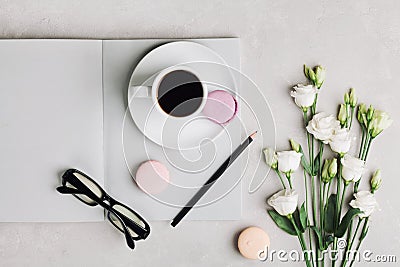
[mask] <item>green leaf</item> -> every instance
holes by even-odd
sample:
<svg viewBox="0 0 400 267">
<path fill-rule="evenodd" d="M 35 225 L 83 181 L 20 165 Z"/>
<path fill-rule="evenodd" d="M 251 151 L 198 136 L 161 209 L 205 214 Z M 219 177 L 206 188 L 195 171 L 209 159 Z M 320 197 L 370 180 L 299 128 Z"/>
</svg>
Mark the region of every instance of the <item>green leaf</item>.
<svg viewBox="0 0 400 267">
<path fill-rule="evenodd" d="M 363 212 L 359 209 L 358 209 L 353 208 L 349 209 L 343 218 L 335 232 L 335 236 L 340 238 L 343 237 L 343 236 L 347 230 L 351 221 L 352 221 L 354 217 Z"/>
<path fill-rule="evenodd" d="M 331 194 L 328 199 L 328 201 L 326 205 L 325 210 L 324 224 L 325 232 L 330 233 L 334 233 L 335 229 L 336 208 L 336 194 Z"/>
<path fill-rule="evenodd" d="M 302 227 L 300 220 L 300 214 L 298 209 L 296 209 L 296 210 L 293 214 L 293 218 L 295 223 L 297 226 L 298 230 L 302 233 L 306 232 L 305 231 L 305 228 Z"/>
<path fill-rule="evenodd" d="M 301 164 L 306 172 L 310 175 L 312 175 L 312 170 L 307 160 L 304 155 L 304 152 L 300 144 L 300 149 L 299 151 L 302 155 L 301 160 Z"/>
<path fill-rule="evenodd" d="M 316 226 L 312 226 L 311 228 L 315 233 L 318 240 L 319 248 L 322 250 L 324 250 L 323 239 L 322 235 L 320 231 Z"/>
<path fill-rule="evenodd" d="M 312 170 L 303 153 L 303 156 L 301 158 L 301 164 L 306 172 L 310 175 L 313 175 Z"/>
<path fill-rule="evenodd" d="M 307 216 L 305 210 L 305 209 L 302 205 L 303 210 L 304 211 L 302 211 L 297 208 L 295 212 L 293 213 L 293 217 L 295 222 L 298 229 L 301 233 L 304 233 L 307 228 Z M 306 221 L 301 221 L 304 220 Z"/>
<path fill-rule="evenodd" d="M 271 217 L 278 227 L 287 233 L 291 235 L 297 235 L 296 231 L 294 227 L 288 218 L 281 215 L 274 210 L 269 210 L 268 212 Z"/>
<path fill-rule="evenodd" d="M 314 176 L 318 175 L 320 167 L 320 153 L 318 153 L 315 158 L 314 161 L 314 169 L 313 167 L 314 173 L 313 172 Z"/>
<path fill-rule="evenodd" d="M 301 164 L 306 172 L 310 175 L 312 175 L 312 170 L 304 155 L 301 158 Z"/>
<path fill-rule="evenodd" d="M 305 207 L 305 203 L 304 201 L 300 209 L 300 217 L 299 215 L 300 219 L 300 222 L 303 229 L 307 229 L 308 220 L 307 215 L 307 213 Z"/>
</svg>

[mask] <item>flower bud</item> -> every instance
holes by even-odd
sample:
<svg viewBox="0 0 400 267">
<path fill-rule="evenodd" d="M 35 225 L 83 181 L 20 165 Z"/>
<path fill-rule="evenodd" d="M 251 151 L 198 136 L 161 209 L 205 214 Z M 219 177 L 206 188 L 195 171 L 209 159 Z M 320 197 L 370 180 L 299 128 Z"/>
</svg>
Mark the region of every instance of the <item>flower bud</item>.
<svg viewBox="0 0 400 267">
<path fill-rule="evenodd" d="M 342 105 L 341 103 L 338 115 L 338 120 L 339 120 L 342 127 L 346 124 L 347 118 L 347 114 L 346 107 L 343 103 Z"/>
<path fill-rule="evenodd" d="M 356 96 L 354 88 L 351 88 L 349 92 L 349 103 L 352 108 L 354 108 L 357 104 L 357 96 Z"/>
<path fill-rule="evenodd" d="M 323 84 L 325 80 L 326 72 L 326 70 L 321 66 L 316 66 L 314 70 L 315 74 L 315 83 L 314 83 L 317 88 L 320 88 Z"/>
<path fill-rule="evenodd" d="M 358 121 L 362 123 L 363 121 L 363 119 L 361 115 L 366 113 L 367 111 L 366 105 L 364 103 L 360 103 L 362 104 L 359 104 L 358 108 L 358 112 L 357 119 L 360 120 Z"/>
<path fill-rule="evenodd" d="M 368 109 L 367 113 L 366 117 L 367 115 L 367 120 L 370 121 L 372 120 L 374 113 L 374 109 L 372 105 L 370 105 Z"/>
<path fill-rule="evenodd" d="M 313 70 L 307 66 L 305 64 L 304 66 L 304 73 L 307 78 L 310 81 L 315 85 L 315 82 L 316 76 Z"/>
<path fill-rule="evenodd" d="M 362 104 L 359 104 L 358 109 L 357 118 L 361 125 L 364 125 L 366 128 L 367 124 L 366 116 L 367 110 L 366 105 L 364 103 L 360 103 Z"/>
<path fill-rule="evenodd" d="M 378 190 L 381 185 L 382 181 L 381 175 L 381 171 L 379 170 L 380 169 L 376 170 L 372 177 L 370 182 L 371 186 L 372 193 L 373 192 L 375 191 Z"/>
<path fill-rule="evenodd" d="M 350 103 L 350 97 L 348 92 L 344 94 L 344 103 L 347 105 L 351 104 Z"/>
<path fill-rule="evenodd" d="M 277 169 L 277 165 L 278 161 L 277 155 L 274 149 L 270 148 L 266 148 L 263 150 L 266 162 L 271 168 L 276 169 Z"/>
<path fill-rule="evenodd" d="M 290 139 L 290 143 L 293 150 L 297 152 L 300 152 L 301 148 L 300 150 L 301 147 L 300 144 L 295 141 L 292 139 Z"/>
<path fill-rule="evenodd" d="M 338 165 L 337 164 L 337 160 L 338 159 L 334 158 L 330 160 L 329 169 L 328 167 L 328 172 L 329 176 L 331 179 L 336 176 L 337 172 Z"/>
<path fill-rule="evenodd" d="M 327 159 L 325 159 L 324 164 L 323 166 L 321 175 L 321 179 L 323 183 L 328 183 L 331 179 L 328 172 L 329 166 L 329 160 Z"/>
<path fill-rule="evenodd" d="M 322 182 L 327 183 L 329 182 L 336 176 L 337 172 L 337 159 L 335 158 L 331 158 L 333 159 L 325 159 L 324 164 L 322 170 L 321 176 Z"/>
</svg>

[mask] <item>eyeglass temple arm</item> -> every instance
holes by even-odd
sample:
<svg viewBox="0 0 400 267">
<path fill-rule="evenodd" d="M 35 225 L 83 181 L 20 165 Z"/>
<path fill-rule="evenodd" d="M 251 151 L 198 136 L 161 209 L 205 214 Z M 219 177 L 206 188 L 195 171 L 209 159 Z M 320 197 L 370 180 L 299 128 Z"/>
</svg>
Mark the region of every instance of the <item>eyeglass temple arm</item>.
<svg viewBox="0 0 400 267">
<path fill-rule="evenodd" d="M 80 190 L 73 188 L 68 187 L 64 185 L 56 188 L 56 189 L 59 193 L 66 194 L 82 194 L 82 192 Z M 148 234 L 148 232 L 147 230 L 140 227 L 133 222 L 131 222 L 129 218 L 125 218 L 128 220 L 130 226 L 140 233 L 140 234 L 144 236 L 144 235 Z M 101 206 L 112 213 L 118 215 L 115 217 L 118 217 L 122 222 L 121 216 L 125 216 L 124 215 L 117 211 L 118 212 L 113 211 L 110 207 L 106 205 L 101 205 L 103 204 L 102 202 L 98 202 Z"/>
<path fill-rule="evenodd" d="M 113 214 L 118 214 L 120 218 L 121 216 L 127 218 L 123 222 L 128 225 L 139 235 L 143 238 L 145 239 L 149 234 L 149 230 L 147 229 L 145 229 L 138 225 L 133 221 L 118 211 L 115 211 L 111 209 L 107 208 L 104 209 L 107 209 L 108 211 L 112 211 Z"/>
<path fill-rule="evenodd" d="M 120 222 L 124 230 L 124 233 L 126 241 L 128 245 L 131 249 L 133 249 L 135 248 L 135 244 L 130 234 L 129 235 L 129 231 L 126 226 L 124 222 L 116 212 L 115 212 L 111 209 L 106 209 L 115 216 Z"/>
<path fill-rule="evenodd" d="M 80 194 L 82 193 L 78 190 L 74 188 L 72 188 L 65 186 L 60 186 L 56 188 L 57 191 L 62 194 Z"/>
<path fill-rule="evenodd" d="M 123 227 L 124 231 L 125 238 L 128 245 L 131 249 L 134 249 L 135 247 L 134 241 L 133 240 L 129 234 L 128 230 L 125 224 L 118 214 L 116 213 L 111 209 L 107 208 L 107 210 L 113 214 L 121 223 L 122 227 Z M 79 194 L 81 193 L 79 190 L 65 186 L 59 186 L 61 187 L 57 187 L 56 189 L 59 193 L 66 194 Z"/>
</svg>

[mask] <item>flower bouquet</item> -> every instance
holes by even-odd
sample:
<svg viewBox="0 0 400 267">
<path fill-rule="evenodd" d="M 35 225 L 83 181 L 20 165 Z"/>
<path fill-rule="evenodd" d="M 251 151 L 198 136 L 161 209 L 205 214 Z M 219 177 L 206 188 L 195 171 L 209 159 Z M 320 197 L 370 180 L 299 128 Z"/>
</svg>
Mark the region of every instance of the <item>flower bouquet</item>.
<svg viewBox="0 0 400 267">
<path fill-rule="evenodd" d="M 359 186 L 364 170 L 370 148 L 375 138 L 391 125 L 392 121 L 387 113 L 362 104 L 357 105 L 357 98 L 354 89 L 350 89 L 344 96 L 344 103 L 340 104 L 337 116 L 329 115 L 323 112 L 317 112 L 318 97 L 325 79 L 325 69 L 320 66 L 314 68 L 304 67 L 304 73 L 310 84 L 306 85 L 299 84 L 293 87 L 291 94 L 296 104 L 301 110 L 307 141 L 307 152 L 303 151 L 302 146 L 294 140 L 290 140 L 292 150 L 276 152 L 270 148 L 264 149 L 266 161 L 276 173 L 282 185 L 282 190 L 278 192 L 268 199 L 268 204 L 273 207 L 268 213 L 279 228 L 291 235 L 298 237 L 303 253 L 303 258 L 307 266 L 322 266 L 330 260 L 332 266 L 352 266 L 356 259 L 348 257 L 358 251 L 369 230 L 369 217 L 378 206 L 375 196 L 376 190 L 380 187 L 382 179 L 380 170 L 375 171 L 370 181 L 370 190 L 359 190 Z M 299 208 L 298 201 L 298 194 L 292 185 L 293 174 L 301 165 L 303 169 L 305 196 L 305 201 Z M 348 153 L 351 146 L 359 145 L 354 143 L 350 133 L 355 116 L 361 127 L 362 133 L 359 153 L 355 156 Z M 350 190 L 354 198 L 347 204 L 345 196 Z M 324 153 L 329 147 L 331 152 L 326 153 L 334 156 L 325 158 Z M 343 250 L 341 256 L 339 248 Z"/>
</svg>

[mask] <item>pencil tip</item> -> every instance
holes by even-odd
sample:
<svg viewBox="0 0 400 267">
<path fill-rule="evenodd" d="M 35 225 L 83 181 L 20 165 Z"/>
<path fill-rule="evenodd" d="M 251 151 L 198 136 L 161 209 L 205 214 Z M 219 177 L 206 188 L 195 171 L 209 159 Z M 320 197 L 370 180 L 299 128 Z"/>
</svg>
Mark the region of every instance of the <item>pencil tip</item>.
<svg viewBox="0 0 400 267">
<path fill-rule="evenodd" d="M 256 131 L 249 136 L 253 139 L 254 139 L 254 138 L 257 133 L 257 131 Z"/>
</svg>

